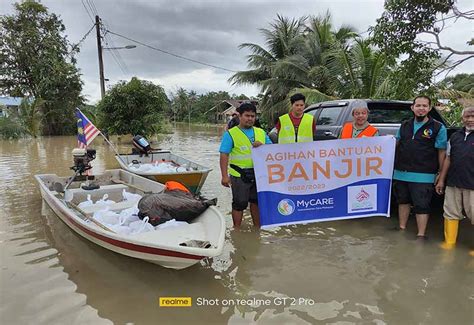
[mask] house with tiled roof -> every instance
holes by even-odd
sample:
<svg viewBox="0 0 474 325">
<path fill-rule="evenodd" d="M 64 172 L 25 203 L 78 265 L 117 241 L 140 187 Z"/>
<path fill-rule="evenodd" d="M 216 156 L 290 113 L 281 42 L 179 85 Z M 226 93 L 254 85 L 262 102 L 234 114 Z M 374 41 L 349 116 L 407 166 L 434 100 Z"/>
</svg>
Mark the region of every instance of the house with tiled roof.
<svg viewBox="0 0 474 325">
<path fill-rule="evenodd" d="M 220 124 L 221 123 L 226 123 L 232 118 L 232 114 L 236 113 L 236 109 L 243 103 L 246 102 L 250 102 L 254 104 L 257 108 L 257 114 L 260 113 L 258 105 L 258 101 L 254 100 L 242 100 L 232 99 L 228 99 L 222 101 L 207 111 L 215 110 L 215 122 Z"/>
<path fill-rule="evenodd" d="M 0 117 L 7 117 L 13 114 L 17 114 L 22 100 L 23 100 L 23 97 L 0 96 Z"/>
</svg>

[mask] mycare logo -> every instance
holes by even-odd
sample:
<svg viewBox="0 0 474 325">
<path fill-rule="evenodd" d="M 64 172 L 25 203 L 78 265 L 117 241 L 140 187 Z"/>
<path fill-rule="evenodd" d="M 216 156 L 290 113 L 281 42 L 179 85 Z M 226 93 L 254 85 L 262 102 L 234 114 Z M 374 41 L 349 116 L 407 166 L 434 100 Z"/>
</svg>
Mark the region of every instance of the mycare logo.
<svg viewBox="0 0 474 325">
<path fill-rule="evenodd" d="M 304 208 L 314 207 L 319 206 L 330 205 L 334 205 L 334 198 L 332 197 L 328 198 L 324 198 L 307 200 L 298 200 L 297 203 L 297 207 Z"/>
</svg>

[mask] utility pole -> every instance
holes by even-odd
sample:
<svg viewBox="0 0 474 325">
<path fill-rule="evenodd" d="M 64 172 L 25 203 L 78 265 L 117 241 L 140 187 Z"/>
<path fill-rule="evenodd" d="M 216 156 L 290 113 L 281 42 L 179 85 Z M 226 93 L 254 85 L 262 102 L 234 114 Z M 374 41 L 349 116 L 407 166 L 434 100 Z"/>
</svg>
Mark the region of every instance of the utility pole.
<svg viewBox="0 0 474 325">
<path fill-rule="evenodd" d="M 105 84 L 104 71 L 102 53 L 101 37 L 100 32 L 100 20 L 98 15 L 95 16 L 95 20 L 97 39 L 98 54 L 99 64 L 99 68 L 101 95 L 101 99 L 103 99 L 105 95 Z"/>
<path fill-rule="evenodd" d="M 196 98 L 195 97 L 193 93 L 191 92 L 190 91 L 190 96 L 188 102 L 188 124 L 190 124 L 190 120 L 191 112 L 193 107 L 192 107 Z"/>
<path fill-rule="evenodd" d="M 192 106 L 191 102 L 188 102 L 188 124 L 190 124 L 190 118 Z"/>
</svg>

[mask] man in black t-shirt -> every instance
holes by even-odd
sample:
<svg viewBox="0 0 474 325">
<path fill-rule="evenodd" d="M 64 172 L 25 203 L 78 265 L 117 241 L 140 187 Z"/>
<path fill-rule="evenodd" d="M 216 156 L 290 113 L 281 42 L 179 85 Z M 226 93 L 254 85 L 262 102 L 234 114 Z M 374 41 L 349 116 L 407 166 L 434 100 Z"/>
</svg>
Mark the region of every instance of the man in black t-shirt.
<svg viewBox="0 0 474 325">
<path fill-rule="evenodd" d="M 226 130 L 228 130 L 235 126 L 239 125 L 240 121 L 239 116 L 237 112 L 236 112 L 232 114 L 232 118 L 229 121 L 226 126 Z"/>
</svg>

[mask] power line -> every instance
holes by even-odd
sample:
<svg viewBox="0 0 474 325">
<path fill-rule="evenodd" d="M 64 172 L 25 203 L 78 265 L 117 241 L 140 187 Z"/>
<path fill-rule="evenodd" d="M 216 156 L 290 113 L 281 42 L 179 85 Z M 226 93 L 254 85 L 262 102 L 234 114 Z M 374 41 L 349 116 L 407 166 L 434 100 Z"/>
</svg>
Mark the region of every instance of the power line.
<svg viewBox="0 0 474 325">
<path fill-rule="evenodd" d="M 112 56 L 123 73 L 127 75 L 131 73 L 130 72 L 120 53 L 121 52 L 117 49 L 111 49 L 110 51 L 110 52 Z M 110 37 L 109 36 L 107 31 L 108 25 L 106 21 L 102 20 L 103 22 L 104 32 L 103 32 L 105 40 L 106 40 L 106 44 L 110 44 L 111 48 L 115 48 L 116 47 L 112 38 Z"/>
<path fill-rule="evenodd" d="M 152 46 L 125 36 L 111 31 L 107 29 L 108 34 L 109 33 L 125 39 L 132 42 L 136 43 L 154 50 L 185 60 L 196 63 L 202 65 L 226 71 L 235 73 L 237 71 L 218 66 L 210 64 L 193 59 L 182 56 L 162 49 Z"/>
<path fill-rule="evenodd" d="M 109 52 L 115 62 L 120 69 L 125 75 L 130 74 L 130 72 L 124 61 L 121 56 L 118 50 L 112 48 Z M 101 30 L 101 37 L 104 41 L 106 45 L 110 47 L 114 47 L 112 39 L 108 36 L 105 28 L 107 25 L 105 21 L 101 17 L 101 25 L 99 26 Z M 84 0 L 81 0 L 86 9 L 89 15 L 89 11 L 95 16 L 99 16 L 98 10 L 93 0 L 85 0 L 88 8 L 84 4 Z"/>
<path fill-rule="evenodd" d="M 113 43 L 108 36 L 103 23 L 101 25 L 102 34 L 104 35 L 103 38 L 106 46 L 111 48 L 115 47 Z M 124 67 L 119 60 L 116 52 L 114 51 L 116 50 L 111 50 L 107 51 L 109 52 L 113 59 L 124 74 L 127 74 Z"/>
<path fill-rule="evenodd" d="M 88 15 L 93 23 L 94 23 L 94 20 L 91 14 L 86 6 L 84 2 L 84 0 L 81 0 L 81 2 Z"/>
<path fill-rule="evenodd" d="M 226 71 L 235 73 L 237 71 L 214 65 L 189 58 L 167 51 L 144 43 L 127 37 L 114 32 L 110 31 L 108 27 L 104 20 L 104 29 L 103 33 L 105 42 L 111 42 L 113 48 L 113 41 L 109 36 L 108 38 L 108 33 L 115 35 L 149 48 L 162 53 L 166 54 L 188 61 L 196 63 L 202 65 Z M 119 67 L 125 74 L 129 74 L 125 70 L 129 71 L 118 50 L 111 50 L 111 54 L 113 58 L 116 62 Z M 85 0 L 89 8 L 87 8 L 83 0 L 81 0 L 82 3 L 92 21 L 94 21 L 91 16 L 90 11 L 94 15 L 98 16 L 98 12 L 93 0 Z"/>
<path fill-rule="evenodd" d="M 73 45 L 71 51 L 68 53 L 71 54 L 74 50 L 74 49 L 78 48 L 80 45 L 87 37 L 92 31 L 95 27 L 95 23 L 94 23 L 89 30 L 81 39 L 78 43 Z"/>
<path fill-rule="evenodd" d="M 88 2 L 89 7 L 94 15 L 98 15 L 97 9 L 96 8 L 94 4 L 93 5 L 93 1 L 89 0 L 86 0 L 87 4 Z"/>
<path fill-rule="evenodd" d="M 127 68 L 118 56 L 118 52 L 115 51 L 117 50 L 110 50 L 109 52 L 115 62 L 120 69 L 125 75 L 130 74 L 130 73 L 126 71 L 128 70 Z M 108 45 L 109 43 L 106 39 L 105 44 L 112 47 L 114 46 L 112 45 Z"/>
</svg>

